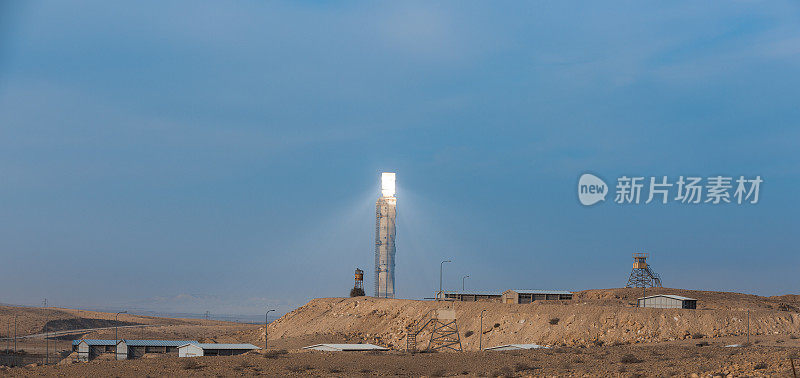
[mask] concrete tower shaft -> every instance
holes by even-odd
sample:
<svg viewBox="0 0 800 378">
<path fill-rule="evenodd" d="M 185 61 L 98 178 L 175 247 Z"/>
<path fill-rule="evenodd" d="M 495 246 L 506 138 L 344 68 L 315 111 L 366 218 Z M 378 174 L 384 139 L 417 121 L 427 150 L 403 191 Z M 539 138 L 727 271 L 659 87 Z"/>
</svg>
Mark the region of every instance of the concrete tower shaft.
<svg viewBox="0 0 800 378">
<path fill-rule="evenodd" d="M 396 236 L 396 199 L 394 196 L 394 173 L 382 173 L 382 196 L 376 201 L 376 222 L 375 245 L 375 297 L 391 298 L 395 298 L 395 260 L 396 248 L 395 244 Z"/>
</svg>

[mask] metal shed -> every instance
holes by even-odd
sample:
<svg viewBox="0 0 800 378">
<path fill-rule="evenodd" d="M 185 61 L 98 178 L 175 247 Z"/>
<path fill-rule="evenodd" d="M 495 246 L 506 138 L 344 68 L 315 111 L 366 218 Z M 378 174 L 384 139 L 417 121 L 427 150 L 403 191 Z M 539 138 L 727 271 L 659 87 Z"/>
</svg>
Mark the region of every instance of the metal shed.
<svg viewBox="0 0 800 378">
<path fill-rule="evenodd" d="M 455 291 L 457 292 L 448 292 L 444 293 L 445 300 L 465 301 L 469 302 L 484 301 L 494 301 L 498 302 L 501 300 L 502 294 L 497 292 L 468 291 L 463 292 Z"/>
<path fill-rule="evenodd" d="M 113 353 L 115 349 L 116 340 L 85 339 L 77 341 L 77 348 L 78 355 L 77 359 L 80 361 L 89 361 L 104 353 Z"/>
<path fill-rule="evenodd" d="M 535 301 L 546 300 L 571 300 L 573 297 L 573 293 L 568 291 L 556 290 L 525 290 L 511 289 L 504 292 L 502 296 L 502 303 L 521 304 L 531 303 Z"/>
<path fill-rule="evenodd" d="M 190 343 L 198 343 L 197 341 L 189 340 L 121 340 L 117 343 L 116 354 L 116 359 L 120 360 L 140 358 L 148 353 L 178 354 L 178 347 Z"/>
<path fill-rule="evenodd" d="M 212 356 L 222 356 L 242 354 L 252 350 L 259 350 L 260 348 L 251 344 L 229 344 L 207 343 L 198 343 L 188 343 L 178 347 L 178 357 L 185 357 Z"/>
<path fill-rule="evenodd" d="M 484 350 L 504 351 L 515 350 L 539 349 L 549 349 L 549 347 L 536 344 L 507 344 L 509 345 L 504 345 L 486 348 Z"/>
<path fill-rule="evenodd" d="M 329 351 L 386 351 L 390 349 L 386 348 L 372 344 L 317 344 L 315 345 L 308 346 L 301 348 L 306 350 Z"/>
<path fill-rule="evenodd" d="M 659 308 L 697 309 L 697 299 L 674 295 L 662 294 L 659 294 L 650 296 L 638 298 L 638 307 Z"/>
</svg>

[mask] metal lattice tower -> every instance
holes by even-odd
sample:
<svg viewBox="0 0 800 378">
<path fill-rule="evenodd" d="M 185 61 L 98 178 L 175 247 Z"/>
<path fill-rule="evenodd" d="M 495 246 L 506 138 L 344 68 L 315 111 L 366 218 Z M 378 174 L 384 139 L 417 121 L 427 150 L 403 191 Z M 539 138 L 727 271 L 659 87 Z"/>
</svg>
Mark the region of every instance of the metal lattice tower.
<svg viewBox="0 0 800 378">
<path fill-rule="evenodd" d="M 462 351 L 462 347 L 455 314 L 455 310 L 449 309 L 441 309 L 436 312 L 436 316 L 433 320 L 432 325 L 431 338 L 428 346 L 428 350 L 450 349 L 456 351 Z"/>
<path fill-rule="evenodd" d="M 413 353 L 417 351 L 417 338 L 420 333 L 430 326 L 430 340 L 428 344 L 427 350 L 431 350 L 450 349 L 456 351 L 462 351 L 462 346 L 454 309 L 449 309 L 448 308 L 429 310 L 420 320 L 407 328 L 406 347 L 406 351 Z"/>
<path fill-rule="evenodd" d="M 646 253 L 634 253 L 633 256 L 634 261 L 632 270 L 626 287 L 630 288 L 631 287 L 662 287 L 661 279 L 659 275 L 650 268 L 646 261 L 648 254 Z"/>
<path fill-rule="evenodd" d="M 395 244 L 396 230 L 396 208 L 395 185 L 395 174 L 384 172 L 382 176 L 381 190 L 382 194 L 376 203 L 375 259 L 375 296 L 385 298 L 395 298 L 395 260 L 396 248 Z"/>
</svg>

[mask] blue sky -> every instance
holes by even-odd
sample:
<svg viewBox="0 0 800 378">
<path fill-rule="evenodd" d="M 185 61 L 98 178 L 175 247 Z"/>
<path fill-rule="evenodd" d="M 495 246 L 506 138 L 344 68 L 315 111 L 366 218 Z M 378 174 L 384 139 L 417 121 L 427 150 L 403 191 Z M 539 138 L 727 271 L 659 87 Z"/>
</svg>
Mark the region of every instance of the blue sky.
<svg viewBox="0 0 800 378">
<path fill-rule="evenodd" d="M 795 2 L 537 2 L 103 2 L 5 2 L 0 5 L 0 283 L 0 303 L 38 304 L 45 296 L 52 305 L 170 311 L 257 314 L 267 307 L 287 311 L 314 297 L 347 295 L 355 266 L 366 270 L 366 287 L 372 286 L 374 210 L 380 170 L 398 172 L 397 292 L 403 298 L 429 297 L 438 285 L 439 260 L 453 259 L 445 270 L 445 287 L 458 288 L 463 274 L 472 289 L 547 288 L 575 290 L 624 286 L 631 267 L 631 252 L 647 251 L 666 286 L 775 295 L 800 292 L 797 238 L 800 176 L 800 6 Z M 764 177 L 758 205 L 616 205 L 608 201 L 586 209 L 576 200 L 577 177 L 591 171 L 611 182 L 619 176 L 740 175 Z"/>
</svg>

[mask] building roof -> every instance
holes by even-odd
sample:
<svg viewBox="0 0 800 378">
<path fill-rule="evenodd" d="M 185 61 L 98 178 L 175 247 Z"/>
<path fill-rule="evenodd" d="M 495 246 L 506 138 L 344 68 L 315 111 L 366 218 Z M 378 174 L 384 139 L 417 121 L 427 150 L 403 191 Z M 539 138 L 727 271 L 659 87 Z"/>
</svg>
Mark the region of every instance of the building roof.
<svg viewBox="0 0 800 378">
<path fill-rule="evenodd" d="M 131 346 L 135 347 L 142 346 L 157 346 L 164 347 L 162 346 L 174 347 L 178 347 L 189 343 L 198 344 L 198 341 L 190 340 L 127 340 L 120 340 L 124 341 L 127 346 Z"/>
<path fill-rule="evenodd" d="M 536 344 L 508 344 L 506 345 L 496 346 L 494 347 L 486 348 L 483 350 L 511 350 L 534 349 L 549 349 L 549 347 Z"/>
<path fill-rule="evenodd" d="M 503 293 L 488 291 L 451 291 L 449 292 L 444 292 L 445 295 L 478 295 L 485 296 L 489 295 L 494 296 L 501 296 L 502 294 Z"/>
<path fill-rule="evenodd" d="M 256 350 L 261 348 L 254 345 L 245 343 L 239 344 L 212 343 L 210 343 L 186 342 L 187 343 L 180 345 L 181 348 L 190 345 L 194 345 L 202 349 L 207 350 L 225 349 L 250 350 Z"/>
<path fill-rule="evenodd" d="M 73 340 L 73 345 L 77 345 L 81 343 L 82 342 L 86 342 L 88 345 L 93 346 L 112 346 L 116 345 L 117 340 L 113 340 L 93 339 L 82 339 L 78 340 Z"/>
<path fill-rule="evenodd" d="M 511 289 L 507 291 L 513 291 L 520 294 L 553 294 L 572 295 L 573 293 L 568 291 L 560 290 L 538 290 L 518 289 Z"/>
<path fill-rule="evenodd" d="M 308 346 L 301 348 L 309 350 L 332 351 L 368 351 L 372 350 L 383 351 L 389 350 L 386 348 L 371 344 L 317 344 L 315 345 Z"/>
<path fill-rule="evenodd" d="M 647 299 L 657 297 L 665 297 L 678 300 L 684 301 L 689 300 L 693 301 L 697 301 L 697 299 L 690 298 L 676 295 L 664 294 L 657 294 L 655 295 L 648 296 L 641 298 L 641 297 L 637 299 Z"/>
</svg>

